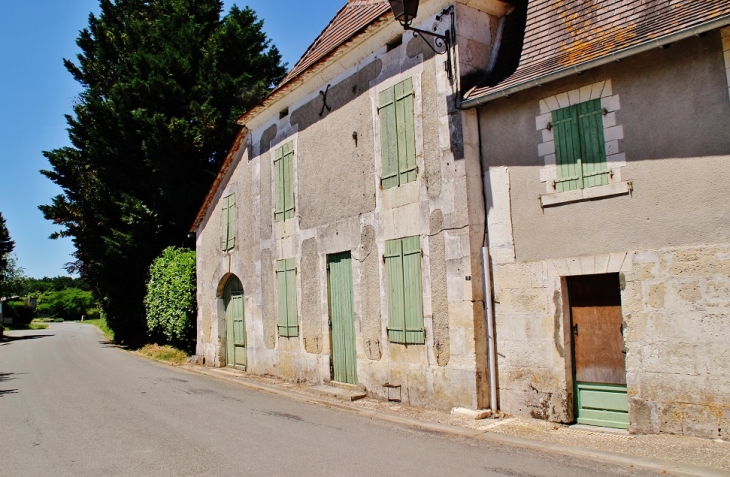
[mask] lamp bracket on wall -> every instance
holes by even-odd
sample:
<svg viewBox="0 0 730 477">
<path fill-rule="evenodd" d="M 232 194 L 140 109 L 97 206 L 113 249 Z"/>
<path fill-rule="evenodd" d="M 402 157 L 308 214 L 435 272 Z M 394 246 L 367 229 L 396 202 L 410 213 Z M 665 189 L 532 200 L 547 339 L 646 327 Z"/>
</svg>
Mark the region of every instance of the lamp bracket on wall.
<svg viewBox="0 0 730 477">
<path fill-rule="evenodd" d="M 455 31 L 454 6 L 449 6 L 436 16 L 436 20 L 440 22 L 445 15 L 449 15 L 451 19 L 451 28 L 447 30 L 442 34 L 430 31 L 414 28 L 408 23 L 403 25 L 404 30 L 414 31 L 414 36 L 420 36 L 431 50 L 437 54 L 447 54 L 447 59 L 445 65 L 449 80 L 453 81 L 453 68 L 451 50 L 455 42 Z M 425 36 L 430 36 L 433 41 L 429 41 Z"/>
</svg>

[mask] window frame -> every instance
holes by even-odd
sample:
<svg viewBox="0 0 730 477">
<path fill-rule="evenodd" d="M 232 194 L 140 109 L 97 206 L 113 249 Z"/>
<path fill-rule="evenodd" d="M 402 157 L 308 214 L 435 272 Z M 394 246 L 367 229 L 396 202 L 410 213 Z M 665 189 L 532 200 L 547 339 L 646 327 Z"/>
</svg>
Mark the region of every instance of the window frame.
<svg viewBox="0 0 730 477">
<path fill-rule="evenodd" d="M 298 337 L 299 333 L 297 301 L 297 288 L 296 279 L 297 271 L 295 258 L 276 260 L 275 271 L 278 297 L 277 312 L 278 316 L 277 325 L 277 332 L 280 337 L 289 338 Z"/>
<path fill-rule="evenodd" d="M 380 183 L 384 190 L 391 189 L 417 180 L 419 169 L 417 163 L 418 153 L 416 135 L 416 81 L 410 76 L 382 89 L 377 92 L 376 107 L 380 125 L 381 166 Z"/>
<path fill-rule="evenodd" d="M 231 250 L 235 247 L 236 241 L 237 211 L 235 199 L 235 193 L 231 193 L 221 199 L 222 209 L 221 214 L 222 218 L 221 249 L 224 252 Z"/>
<path fill-rule="evenodd" d="M 386 280 L 388 308 L 388 326 L 386 330 L 389 342 L 398 344 L 411 345 L 425 345 L 426 330 L 423 309 L 422 251 L 420 236 L 411 236 L 386 241 L 383 258 Z"/>
<path fill-rule="evenodd" d="M 294 217 L 295 213 L 294 172 L 294 141 L 288 141 L 275 149 L 274 154 L 273 166 L 274 184 L 274 216 L 275 222 L 283 222 Z"/>
</svg>

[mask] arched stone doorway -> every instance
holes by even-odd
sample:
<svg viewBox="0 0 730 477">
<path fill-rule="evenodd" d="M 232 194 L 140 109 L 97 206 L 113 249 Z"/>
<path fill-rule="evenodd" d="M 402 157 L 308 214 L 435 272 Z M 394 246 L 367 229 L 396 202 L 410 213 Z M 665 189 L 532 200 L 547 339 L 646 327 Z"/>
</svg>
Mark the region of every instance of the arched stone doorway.
<svg viewBox="0 0 730 477">
<path fill-rule="evenodd" d="M 226 282 L 223 294 L 226 329 L 226 365 L 246 369 L 247 363 L 247 345 L 245 321 L 244 298 L 244 291 L 241 282 L 235 275 L 231 275 Z"/>
</svg>

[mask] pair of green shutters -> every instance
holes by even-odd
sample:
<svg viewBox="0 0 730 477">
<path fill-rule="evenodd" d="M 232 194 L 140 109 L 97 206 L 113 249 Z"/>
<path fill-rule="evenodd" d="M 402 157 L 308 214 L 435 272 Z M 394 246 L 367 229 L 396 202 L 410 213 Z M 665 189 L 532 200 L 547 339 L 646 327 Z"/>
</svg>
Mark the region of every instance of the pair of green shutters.
<svg viewBox="0 0 730 477">
<path fill-rule="evenodd" d="M 275 152 L 274 166 L 275 170 L 275 221 L 280 222 L 294 217 L 295 208 L 294 189 L 294 149 L 293 142 L 289 142 L 278 148 Z"/>
<path fill-rule="evenodd" d="M 383 189 L 387 189 L 416 180 L 417 175 L 414 121 L 414 95 L 413 82 L 411 78 L 382 91 L 379 95 L 378 111 L 380 116 L 382 155 L 382 174 L 381 178 Z"/>
<path fill-rule="evenodd" d="M 235 193 L 222 198 L 222 224 L 221 249 L 225 251 L 233 249 L 235 245 L 236 231 L 236 212 Z"/>
<path fill-rule="evenodd" d="M 388 311 L 389 315 L 388 338 L 390 342 L 404 344 L 425 344 L 425 335 L 423 315 L 423 296 L 421 274 L 421 254 L 420 237 L 414 236 L 400 239 L 386 241 L 384 257 L 388 290 Z"/>
<path fill-rule="evenodd" d="M 557 176 L 555 183 L 555 189 L 559 192 L 581 189 L 608 184 L 610 172 L 607 168 L 602 116 L 603 110 L 600 99 L 596 99 L 553 111 L 552 116 L 556 154 Z"/>
<path fill-rule="evenodd" d="M 298 337 L 297 293 L 296 295 L 296 262 L 294 258 L 283 260 L 276 261 L 276 273 L 278 297 L 278 325 L 279 335 L 283 337 Z"/>
</svg>

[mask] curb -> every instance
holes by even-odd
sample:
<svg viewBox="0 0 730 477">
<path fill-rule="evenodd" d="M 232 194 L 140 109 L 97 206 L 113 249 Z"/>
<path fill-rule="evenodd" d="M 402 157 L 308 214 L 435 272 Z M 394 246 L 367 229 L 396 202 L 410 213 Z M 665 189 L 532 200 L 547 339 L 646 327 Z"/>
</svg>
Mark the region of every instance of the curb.
<svg viewBox="0 0 730 477">
<path fill-rule="evenodd" d="M 680 476 L 729 477 L 730 473 L 722 470 L 664 460 L 638 457 L 607 451 L 596 450 L 494 433 L 488 431 L 463 428 L 450 425 L 423 421 L 408 417 L 385 414 L 372 410 L 360 408 L 344 402 L 335 402 L 315 396 L 304 395 L 300 393 L 263 384 L 248 382 L 243 375 L 225 370 L 188 365 L 181 365 L 176 368 L 238 384 L 258 391 L 274 394 L 298 401 L 349 411 L 365 417 L 407 426 L 430 432 L 476 439 L 503 445 L 516 446 L 541 451 L 548 451 L 560 454 L 612 463 L 619 463 L 633 467 L 662 472 Z"/>
</svg>

